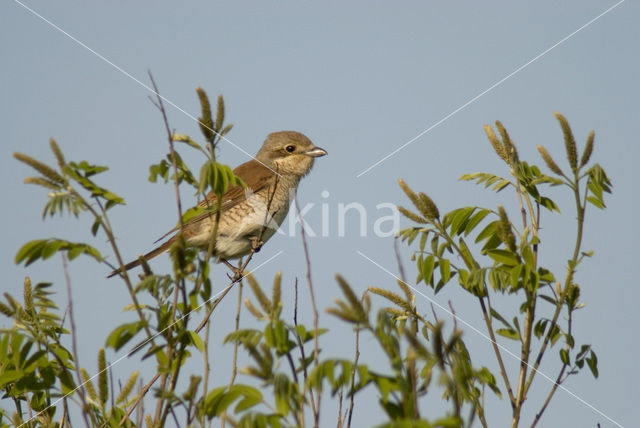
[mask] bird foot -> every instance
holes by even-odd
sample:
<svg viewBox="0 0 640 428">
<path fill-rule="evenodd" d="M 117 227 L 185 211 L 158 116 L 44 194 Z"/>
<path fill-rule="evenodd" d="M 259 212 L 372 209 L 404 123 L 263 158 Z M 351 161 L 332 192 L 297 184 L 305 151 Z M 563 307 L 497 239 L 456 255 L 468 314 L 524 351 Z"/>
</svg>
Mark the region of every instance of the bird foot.
<svg viewBox="0 0 640 428">
<path fill-rule="evenodd" d="M 262 247 L 264 243 L 264 242 L 256 237 L 251 237 L 253 238 L 250 238 L 251 243 L 253 252 L 255 253 L 259 252 Z"/>
<path fill-rule="evenodd" d="M 234 266 L 226 260 L 225 259 L 221 259 L 221 260 L 233 273 L 233 275 L 231 275 L 227 274 L 228 278 L 234 282 L 238 281 L 244 277 L 244 273 L 242 269 Z"/>
</svg>

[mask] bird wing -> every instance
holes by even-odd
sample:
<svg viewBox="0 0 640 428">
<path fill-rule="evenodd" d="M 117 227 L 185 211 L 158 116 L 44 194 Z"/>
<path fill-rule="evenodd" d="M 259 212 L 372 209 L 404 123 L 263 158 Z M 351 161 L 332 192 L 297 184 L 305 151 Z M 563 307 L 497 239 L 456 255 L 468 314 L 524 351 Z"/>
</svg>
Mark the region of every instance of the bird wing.
<svg viewBox="0 0 640 428">
<path fill-rule="evenodd" d="M 242 202 L 246 199 L 248 193 L 256 193 L 268 187 L 274 177 L 275 172 L 254 159 L 240 165 L 233 170 L 234 174 L 240 178 L 246 184 L 247 188 L 237 185 L 230 186 L 222 196 L 220 212 L 222 213 Z M 206 211 L 193 217 L 186 222 L 185 225 L 193 224 L 215 214 L 215 210 L 217 206 L 217 195 L 211 190 L 197 206 L 206 210 Z M 159 241 L 178 230 L 180 226 L 176 226 L 154 242 Z"/>
</svg>

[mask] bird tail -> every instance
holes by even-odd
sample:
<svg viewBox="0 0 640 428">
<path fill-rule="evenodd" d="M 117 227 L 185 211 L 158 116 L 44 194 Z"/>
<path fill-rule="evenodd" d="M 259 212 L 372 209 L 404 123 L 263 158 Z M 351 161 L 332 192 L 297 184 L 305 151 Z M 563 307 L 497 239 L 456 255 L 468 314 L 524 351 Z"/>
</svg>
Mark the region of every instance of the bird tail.
<svg viewBox="0 0 640 428">
<path fill-rule="evenodd" d="M 126 264 L 123 268 L 117 269 L 111 272 L 106 278 L 110 278 L 123 272 L 131 269 L 140 265 L 141 264 L 140 257 L 142 257 L 146 260 L 149 260 L 167 251 L 173 243 L 174 239 L 170 239 L 156 248 L 149 252 L 143 256 L 139 256 L 139 258 L 132 261 Z"/>
</svg>

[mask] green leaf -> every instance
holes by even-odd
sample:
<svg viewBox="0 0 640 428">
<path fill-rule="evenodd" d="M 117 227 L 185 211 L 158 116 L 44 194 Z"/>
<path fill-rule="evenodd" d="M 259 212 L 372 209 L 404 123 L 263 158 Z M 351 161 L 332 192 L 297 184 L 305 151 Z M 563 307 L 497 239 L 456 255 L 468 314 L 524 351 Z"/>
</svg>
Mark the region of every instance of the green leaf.
<svg viewBox="0 0 640 428">
<path fill-rule="evenodd" d="M 200 352 L 204 352 L 204 344 L 201 337 L 195 332 L 193 331 L 188 331 L 192 343 Z"/>
<path fill-rule="evenodd" d="M 160 176 L 166 183 L 168 180 L 168 175 L 170 167 L 169 163 L 163 159 L 158 164 L 154 164 L 149 167 L 149 175 L 148 180 L 153 183 L 157 183 L 157 177 Z"/>
<path fill-rule="evenodd" d="M 484 229 L 480 232 L 476 238 L 475 243 L 478 243 L 490 237 L 495 235 L 496 233 L 497 228 L 500 223 L 499 219 L 494 221 L 486 225 Z"/>
<path fill-rule="evenodd" d="M 588 196 L 587 199 L 591 204 L 600 209 L 604 209 L 605 207 L 604 203 L 600 200 L 599 199 L 592 196 Z"/>
<path fill-rule="evenodd" d="M 461 238 L 460 238 L 458 243 L 460 250 L 461 254 L 460 254 L 464 260 L 468 268 L 469 267 L 473 267 L 477 266 L 477 264 L 473 258 L 469 249 L 465 241 Z"/>
<path fill-rule="evenodd" d="M 235 176 L 229 166 L 214 162 L 207 162 L 202 167 L 200 171 L 199 186 L 199 192 L 204 193 L 206 188 L 210 188 L 215 194 L 220 195 L 224 194 L 230 185 L 239 185 L 243 187 L 246 187 L 242 180 Z"/>
<path fill-rule="evenodd" d="M 441 277 L 442 282 L 446 284 L 449 280 L 451 276 L 450 267 L 450 263 L 448 259 L 440 259 L 439 261 L 439 265 Z"/>
<path fill-rule="evenodd" d="M 539 297 L 544 300 L 550 303 L 555 306 L 556 304 L 557 306 L 557 302 L 555 298 L 545 295 L 540 295 Z"/>
<path fill-rule="evenodd" d="M 220 406 L 220 404 L 225 394 L 226 386 L 222 386 L 214 389 L 209 392 L 206 397 L 204 406 L 205 412 L 209 417 L 213 417 L 217 416 L 222 413 L 231 402 L 227 401 L 226 405 Z"/>
<path fill-rule="evenodd" d="M 420 267 L 423 280 L 424 280 L 425 284 L 430 285 L 432 281 L 432 275 L 435 264 L 435 259 L 432 255 L 428 255 L 423 261 Z"/>
<path fill-rule="evenodd" d="M 492 190 L 498 192 L 502 190 L 512 182 L 502 177 L 491 174 L 478 172 L 480 173 L 466 174 L 462 175 L 458 180 L 469 181 L 476 181 L 476 184 L 480 184 L 484 183 L 485 189 L 493 185 Z"/>
<path fill-rule="evenodd" d="M 276 408 L 279 413 L 284 416 L 288 414 L 290 410 L 289 400 L 293 399 L 293 395 L 295 387 L 284 374 L 275 374 L 273 381 L 273 387 L 275 398 Z"/>
<path fill-rule="evenodd" d="M 520 264 L 516 254 L 507 250 L 495 249 L 487 251 L 487 255 L 491 258 L 498 263 L 501 263 L 508 266 L 514 266 Z"/>
<path fill-rule="evenodd" d="M 463 426 L 463 420 L 458 416 L 449 416 L 447 417 L 441 418 L 434 421 L 433 424 L 430 424 L 425 421 L 417 420 L 419 421 L 411 421 L 407 427 L 418 428 L 424 427 L 425 428 L 437 427 L 440 428 L 459 428 Z"/>
<path fill-rule="evenodd" d="M 237 342 L 242 344 L 248 347 L 256 347 L 260 342 L 264 334 L 260 331 L 255 329 L 242 329 L 228 334 L 224 339 L 223 343 L 233 342 Z"/>
<path fill-rule="evenodd" d="M 561 361 L 565 364 L 568 365 L 570 364 L 570 358 L 567 350 L 563 348 L 561 349 L 560 349 L 559 353 Z"/>
<path fill-rule="evenodd" d="M 583 345 L 582 345 L 580 350 L 576 356 L 575 359 L 576 359 L 576 363 L 578 363 L 578 361 L 583 359 L 590 350 L 590 345 L 585 345 L 587 344 Z"/>
<path fill-rule="evenodd" d="M 221 395 L 219 400 L 217 401 L 216 406 L 215 414 L 218 415 L 225 411 L 236 399 L 240 398 L 242 394 L 242 391 L 238 389 L 236 385 L 234 385 L 229 388 L 229 390 Z"/>
<path fill-rule="evenodd" d="M 206 209 L 199 206 L 195 206 L 190 208 L 183 213 L 182 220 L 183 224 L 186 224 L 192 219 L 207 211 Z M 214 207 L 210 210 L 214 215 L 215 213 L 215 207 Z"/>
<path fill-rule="evenodd" d="M 445 217 L 444 223 L 445 227 L 450 224 L 450 234 L 453 236 L 461 234 L 466 226 L 466 223 L 468 219 L 475 210 L 475 207 L 465 207 L 463 208 L 457 209 L 449 213 Z"/>
<path fill-rule="evenodd" d="M 215 137 L 215 133 L 216 129 L 213 122 L 211 108 L 209 100 L 207 94 L 202 88 L 198 87 L 196 89 L 199 99 L 201 106 L 201 115 L 198 119 L 201 131 L 207 141 L 213 144 Z"/>
<path fill-rule="evenodd" d="M 532 270 L 535 270 L 535 261 L 534 254 L 530 245 L 525 245 L 522 249 L 522 257 L 527 267 Z"/>
<path fill-rule="evenodd" d="M 596 352 L 591 351 L 590 356 L 586 360 L 589 367 L 594 377 L 597 378 L 599 373 L 598 371 L 597 364 L 597 357 L 595 353 Z"/>
<path fill-rule="evenodd" d="M 490 308 L 490 313 L 492 317 L 498 319 L 506 328 L 510 330 L 514 330 L 514 329 L 508 321 L 493 308 Z"/>
<path fill-rule="evenodd" d="M 547 319 L 539 319 L 534 326 L 534 334 L 538 339 L 542 337 L 544 335 L 548 321 Z"/>
<path fill-rule="evenodd" d="M 262 402 L 263 398 L 261 392 L 256 388 L 246 385 L 233 385 L 241 394 L 243 398 L 239 401 L 234 410 L 235 414 L 240 412 L 256 405 Z"/>
<path fill-rule="evenodd" d="M 181 134 L 176 133 L 172 134 L 173 141 L 177 142 L 184 143 L 191 147 L 204 153 L 206 153 L 200 144 L 195 141 L 189 136 L 185 134 Z"/>
<path fill-rule="evenodd" d="M 136 321 L 129 323 L 123 324 L 118 327 L 110 333 L 106 341 L 106 346 L 112 347 L 113 349 L 117 351 L 125 345 L 143 328 L 145 324 L 140 321 Z"/>
<path fill-rule="evenodd" d="M 27 266 L 39 259 L 46 260 L 58 252 L 66 252 L 70 261 L 82 254 L 87 255 L 100 262 L 104 260 L 98 250 L 87 244 L 81 243 L 77 243 L 51 238 L 31 241 L 23 245 L 15 256 L 15 263 L 19 264 L 24 261 Z"/>
<path fill-rule="evenodd" d="M 491 211 L 487 209 L 478 209 L 478 211 L 473 214 L 469 219 L 464 230 L 465 237 L 469 235 L 475 228 Z"/>
<path fill-rule="evenodd" d="M 94 165 L 90 164 L 86 161 L 82 161 L 78 163 L 74 162 L 71 162 L 72 167 L 78 170 L 84 171 L 86 177 L 88 177 L 108 170 L 109 168 L 105 166 Z"/>
<path fill-rule="evenodd" d="M 23 377 L 24 377 L 25 373 L 21 370 L 5 370 L 0 375 L 0 387 L 4 389 L 7 385 Z"/>
<path fill-rule="evenodd" d="M 539 269 L 538 267 L 538 274 L 541 282 L 551 283 L 555 282 L 555 278 L 552 272 L 544 268 L 540 267 Z"/>
<path fill-rule="evenodd" d="M 561 212 L 559 207 L 554 201 L 549 198 L 542 196 L 536 199 L 538 203 L 547 209 L 552 212 L 555 211 L 559 213 Z"/>
<path fill-rule="evenodd" d="M 514 329 L 511 329 L 501 328 L 496 330 L 497 334 L 510 339 L 515 340 L 520 340 L 520 336 L 518 332 Z"/>
</svg>

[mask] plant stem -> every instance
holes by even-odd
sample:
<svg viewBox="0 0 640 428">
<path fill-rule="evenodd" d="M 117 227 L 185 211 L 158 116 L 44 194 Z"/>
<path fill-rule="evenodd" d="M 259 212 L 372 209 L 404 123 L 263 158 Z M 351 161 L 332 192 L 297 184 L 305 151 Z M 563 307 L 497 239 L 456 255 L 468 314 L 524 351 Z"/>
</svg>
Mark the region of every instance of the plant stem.
<svg viewBox="0 0 640 428">
<path fill-rule="evenodd" d="M 483 297 L 478 297 L 482 312 L 496 357 L 500 368 L 501 375 L 505 384 L 512 406 L 512 409 L 516 404 L 516 398 L 513 393 L 504 363 L 500 352 L 497 343 L 495 335 L 493 330 L 492 323 L 492 319 L 487 309 Z"/>
<path fill-rule="evenodd" d="M 68 269 L 66 256 L 62 255 L 63 265 L 63 269 L 67 288 L 68 298 L 69 317 L 71 328 L 72 349 L 74 358 L 74 365 L 80 389 L 80 398 L 83 405 L 82 410 L 82 416 L 87 427 L 91 426 L 87 416 L 87 412 L 91 417 L 93 426 L 97 425 L 93 413 L 90 412 L 86 399 L 86 392 L 84 386 L 84 382 L 80 372 L 79 357 L 77 350 L 77 333 L 74 319 L 73 308 L 73 303 L 71 289 L 71 281 Z"/>
<path fill-rule="evenodd" d="M 307 274 L 306 274 L 313 311 L 314 339 L 314 365 L 317 369 L 319 362 L 319 342 L 318 333 L 319 329 L 318 324 L 319 317 L 312 280 L 311 271 L 311 265 L 309 252 L 303 222 L 301 222 L 301 235 L 305 257 Z M 318 390 L 316 397 L 317 407 L 313 409 L 314 419 L 314 427 L 319 428 L 321 394 Z M 298 215 L 300 216 L 300 211 L 297 199 L 295 199 L 295 204 Z M 313 390 L 309 393 L 313 396 Z"/>
<path fill-rule="evenodd" d="M 576 241 L 572 258 L 568 263 L 564 286 L 559 296 L 557 297 L 556 306 L 549 329 L 544 339 L 526 384 L 525 393 L 529 388 L 540 364 L 558 320 L 564 301 L 564 295 L 573 282 L 573 277 L 580 252 L 582 242 L 585 208 L 587 207 L 582 205 L 580 195 L 579 183 L 576 176 L 576 182 L 571 186 L 574 192 L 577 214 L 577 230 Z"/>
<path fill-rule="evenodd" d="M 511 386 L 503 360 L 502 356 L 498 347 L 497 342 L 492 324 L 492 318 L 487 308 L 483 297 L 478 296 L 479 302 L 488 333 L 490 337 L 493 349 L 499 365 L 501 374 L 513 408 L 516 403 L 516 398 L 512 390 Z M 461 257 L 465 263 L 466 267 L 470 270 L 474 269 L 476 266 L 471 265 L 464 256 L 460 248 L 446 232 L 443 226 L 439 222 L 434 224 L 440 236 L 447 240 Z M 474 259 L 474 263 L 478 263 Z"/>
</svg>

